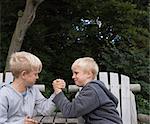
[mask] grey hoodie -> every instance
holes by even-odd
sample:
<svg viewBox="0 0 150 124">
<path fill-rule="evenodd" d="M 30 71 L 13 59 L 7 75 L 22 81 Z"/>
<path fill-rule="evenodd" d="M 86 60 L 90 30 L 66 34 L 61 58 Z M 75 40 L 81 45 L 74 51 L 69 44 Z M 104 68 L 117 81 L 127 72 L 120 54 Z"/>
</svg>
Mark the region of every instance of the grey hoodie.
<svg viewBox="0 0 150 124">
<path fill-rule="evenodd" d="M 117 98 L 107 89 L 101 81 L 95 80 L 90 82 L 85 86 L 84 86 L 77 97 L 71 102 L 68 100 L 62 92 L 56 95 L 53 100 L 56 105 L 61 111 L 65 117 L 78 117 L 83 116 L 83 117 L 85 120 L 85 124 L 122 124 L 122 121 L 116 109 L 118 102 Z"/>
</svg>

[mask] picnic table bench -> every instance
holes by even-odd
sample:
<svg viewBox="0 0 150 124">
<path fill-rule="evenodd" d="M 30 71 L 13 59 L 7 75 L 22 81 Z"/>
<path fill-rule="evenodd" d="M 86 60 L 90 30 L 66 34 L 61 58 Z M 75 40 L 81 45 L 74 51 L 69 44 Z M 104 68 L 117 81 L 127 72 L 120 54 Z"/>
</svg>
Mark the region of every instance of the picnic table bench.
<svg viewBox="0 0 150 124">
<path fill-rule="evenodd" d="M 110 72 L 99 72 L 99 74 L 98 79 L 105 83 L 106 87 L 118 98 L 119 102 L 117 109 L 123 121 L 123 124 L 137 124 L 137 115 L 136 106 L 135 97 L 133 93 L 141 90 L 141 88 L 139 84 L 130 84 L 130 78 L 127 76 L 121 74 Z M 46 117 L 42 116 L 38 116 L 34 118 L 41 122 L 41 124 L 83 124 L 83 120 L 80 116 L 80 118 L 64 118 L 62 114 L 59 112 L 57 113 L 55 113 L 51 116 Z M 4 82 L 9 83 L 13 81 L 13 77 L 10 71 L 5 74 L 5 78 L 3 77 L 3 73 L 0 73 L 0 84 Z M 68 91 L 71 92 L 77 92 L 81 89 L 78 86 L 74 85 L 69 85 L 68 87 Z M 45 86 L 43 85 L 37 85 L 39 84 L 35 85 L 42 91 L 45 91 Z"/>
</svg>

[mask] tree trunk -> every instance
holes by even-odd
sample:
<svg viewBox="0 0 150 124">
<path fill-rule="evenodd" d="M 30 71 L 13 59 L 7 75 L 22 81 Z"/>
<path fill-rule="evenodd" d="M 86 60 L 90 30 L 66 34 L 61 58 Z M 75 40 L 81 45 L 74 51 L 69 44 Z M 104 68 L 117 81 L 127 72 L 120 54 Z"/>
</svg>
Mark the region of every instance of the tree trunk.
<svg viewBox="0 0 150 124">
<path fill-rule="evenodd" d="M 21 13 L 18 13 L 18 19 L 15 30 L 12 37 L 8 53 L 6 61 L 5 69 L 4 72 L 9 71 L 9 62 L 11 54 L 15 52 L 20 51 L 23 41 L 25 34 L 27 30 L 30 26 L 34 20 L 37 8 L 44 0 L 26 0 L 26 4 L 25 9 L 23 13 L 19 12 Z"/>
</svg>

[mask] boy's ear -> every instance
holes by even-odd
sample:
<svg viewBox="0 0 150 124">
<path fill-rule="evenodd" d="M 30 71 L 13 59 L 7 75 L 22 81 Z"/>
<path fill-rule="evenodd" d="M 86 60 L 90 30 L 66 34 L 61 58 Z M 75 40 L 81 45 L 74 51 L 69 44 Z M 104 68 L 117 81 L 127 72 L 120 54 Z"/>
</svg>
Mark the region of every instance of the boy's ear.
<svg viewBox="0 0 150 124">
<path fill-rule="evenodd" d="M 21 74 L 20 74 L 23 79 L 24 79 L 25 75 L 26 75 L 26 71 L 22 71 Z"/>
<path fill-rule="evenodd" d="M 92 71 L 88 71 L 87 73 L 89 78 L 93 77 L 93 75 Z"/>
</svg>

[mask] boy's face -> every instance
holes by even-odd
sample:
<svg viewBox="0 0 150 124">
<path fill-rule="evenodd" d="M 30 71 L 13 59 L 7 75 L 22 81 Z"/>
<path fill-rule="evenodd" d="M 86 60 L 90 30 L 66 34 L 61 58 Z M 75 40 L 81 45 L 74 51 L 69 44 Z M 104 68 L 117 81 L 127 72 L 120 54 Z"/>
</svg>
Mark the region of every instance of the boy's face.
<svg viewBox="0 0 150 124">
<path fill-rule="evenodd" d="M 91 77 L 90 72 L 86 72 L 82 70 L 79 66 L 74 66 L 73 71 L 72 69 L 73 76 L 72 74 L 72 78 L 77 86 L 82 86 L 86 85 L 87 81 L 88 82 L 90 78 Z"/>
<path fill-rule="evenodd" d="M 30 86 L 34 85 L 37 79 L 39 78 L 38 73 L 37 71 L 32 71 L 28 73 L 26 73 L 25 71 L 24 76 L 25 83 L 28 83 L 29 87 Z"/>
</svg>

